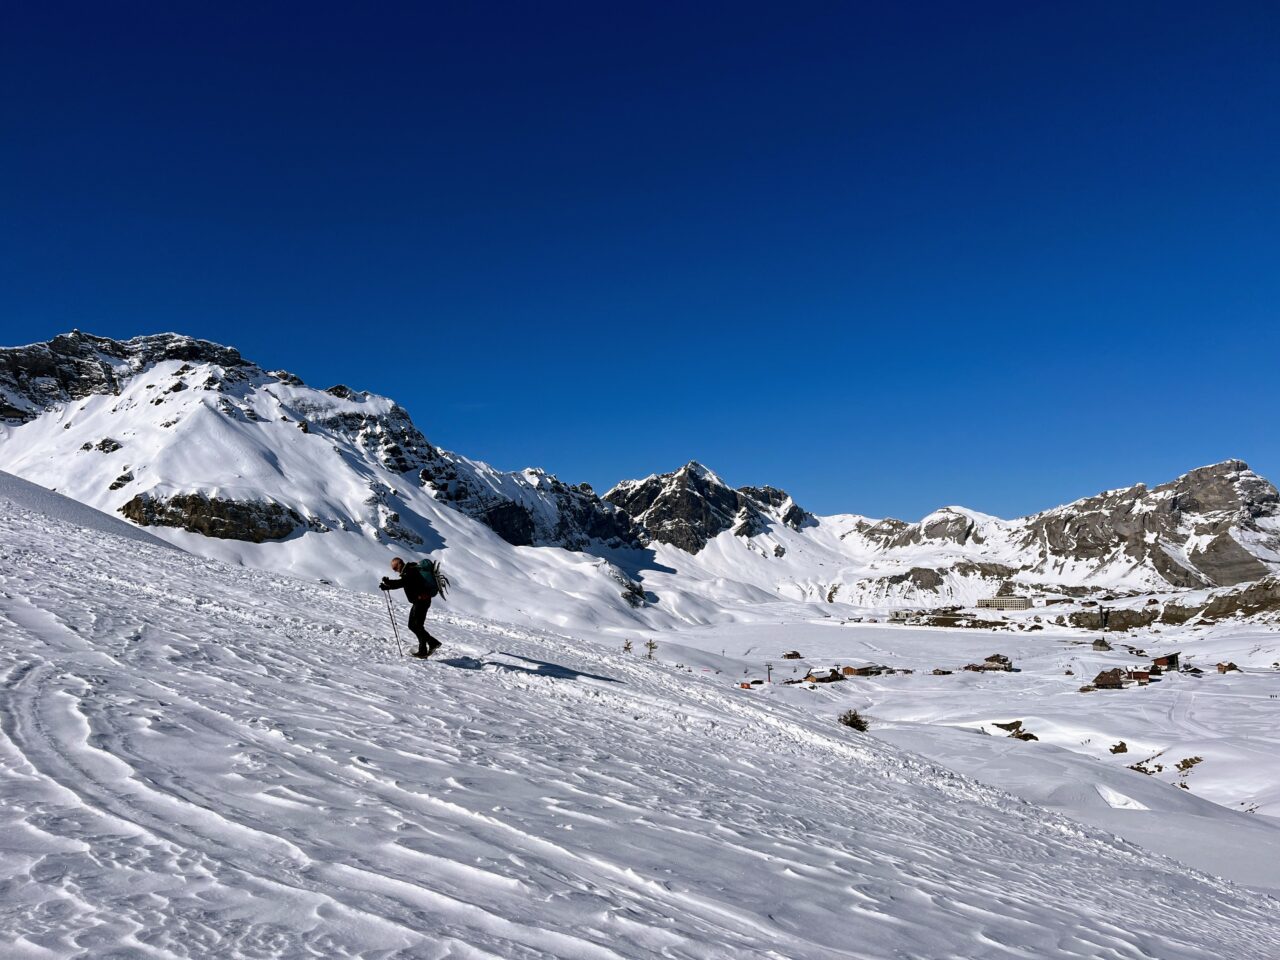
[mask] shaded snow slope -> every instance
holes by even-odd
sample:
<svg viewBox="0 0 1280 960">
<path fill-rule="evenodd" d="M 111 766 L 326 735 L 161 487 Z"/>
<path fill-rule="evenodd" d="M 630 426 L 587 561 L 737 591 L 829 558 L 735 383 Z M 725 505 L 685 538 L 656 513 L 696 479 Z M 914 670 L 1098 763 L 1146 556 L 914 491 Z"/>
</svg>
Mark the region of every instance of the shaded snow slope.
<svg viewBox="0 0 1280 960">
<path fill-rule="evenodd" d="M 438 616 L 444 660 L 424 664 L 394 655 L 381 598 L 212 562 L 50 517 L 7 500 L 0 537 L 0 922 L 11 958 L 76 956 L 646 958 L 786 957 L 1179 958 L 1261 960 L 1280 954 L 1280 905 L 963 778 L 776 698 L 755 697 L 708 676 L 520 626 L 457 616 Z M 76 577 L 48 577 L 57 562 L 73 565 Z"/>
</svg>

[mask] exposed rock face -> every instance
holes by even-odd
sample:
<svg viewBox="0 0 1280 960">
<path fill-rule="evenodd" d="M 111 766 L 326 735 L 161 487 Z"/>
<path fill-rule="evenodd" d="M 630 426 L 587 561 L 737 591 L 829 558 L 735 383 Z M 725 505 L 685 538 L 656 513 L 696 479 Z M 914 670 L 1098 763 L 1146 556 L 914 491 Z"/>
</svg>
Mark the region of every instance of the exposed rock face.
<svg viewBox="0 0 1280 960">
<path fill-rule="evenodd" d="M 846 534 L 859 533 L 875 543 L 886 546 L 896 540 L 902 532 L 911 525 L 904 521 L 893 518 L 887 518 L 873 523 L 867 522 L 860 522 L 853 530 Z"/>
<path fill-rule="evenodd" d="M 758 503 L 776 508 L 780 508 L 792 498 L 784 491 L 771 486 L 764 486 L 744 486 L 737 488 L 739 492 Z"/>
<path fill-rule="evenodd" d="M 640 581 L 634 580 L 615 565 L 606 560 L 598 560 L 598 566 L 602 573 L 617 584 L 621 589 L 620 595 L 632 608 L 638 608 L 646 606 L 650 599 Z"/>
<path fill-rule="evenodd" d="M 1269 569 L 1239 543 L 1232 531 L 1280 546 L 1280 495 L 1272 484 L 1253 473 L 1243 461 L 1233 460 L 1193 470 L 1176 480 L 1149 490 L 1143 484 L 1090 497 L 1027 519 L 1021 543 L 1037 549 L 1045 565 L 1056 559 L 1098 562 L 1118 555 L 1135 564 L 1149 563 L 1172 585 L 1182 587 L 1236 584 L 1265 576 Z"/>
<path fill-rule="evenodd" d="M 748 504 L 743 506 L 738 512 L 733 528 L 733 532 L 735 536 L 748 538 L 760 535 L 768 531 L 768 521 L 759 510 Z"/>
<path fill-rule="evenodd" d="M 532 516 L 528 510 L 520 504 L 509 500 L 497 500 L 487 505 L 474 515 L 492 529 L 509 544 L 520 546 L 533 546 L 535 528 Z"/>
<path fill-rule="evenodd" d="M 1142 485 L 1111 491 L 1019 520 L 1005 521 L 957 508 L 942 508 L 914 525 L 891 519 L 876 522 L 860 520 L 840 536 L 858 539 L 891 560 L 895 551 L 905 551 L 904 560 L 918 565 L 921 546 L 937 554 L 928 564 L 947 580 L 931 588 L 917 575 L 903 580 L 900 573 L 862 582 L 865 597 L 918 601 L 894 587 L 904 585 L 944 595 L 959 587 L 949 576 L 989 580 L 991 592 L 1035 589 L 1081 597 L 1097 590 L 1077 581 L 1093 572 L 1106 573 L 1106 579 L 1133 576 L 1140 585 L 1191 588 L 1252 582 L 1274 570 L 1259 557 L 1280 555 L 1280 493 L 1238 459 L 1193 470 L 1172 482 L 1150 489 Z M 1118 611 L 1112 629 L 1125 629 L 1130 614 Z"/>
<path fill-rule="evenodd" d="M 943 508 L 917 524 L 905 525 L 885 541 L 887 547 L 903 547 L 930 541 L 944 541 L 961 545 L 971 542 L 981 544 L 983 540 L 974 519 L 966 514 L 951 508 Z"/>
<path fill-rule="evenodd" d="M 1280 577 L 1269 576 L 1255 582 L 1236 589 L 1217 593 L 1202 603 L 1186 604 L 1174 602 L 1166 605 L 1160 616 L 1160 622 L 1170 624 L 1181 624 L 1197 617 L 1209 622 L 1238 617 L 1253 617 L 1280 618 Z"/>
<path fill-rule="evenodd" d="M 498 483 L 501 479 L 478 469 L 474 462 L 449 454 L 442 453 L 427 462 L 419 471 L 422 482 L 431 486 L 436 496 L 484 523 L 510 544 L 521 546 L 559 546 L 573 550 L 586 550 L 594 541 L 610 547 L 640 546 L 642 532 L 626 512 L 598 497 L 587 484 L 570 485 L 541 470 L 531 469 L 517 475 L 519 482 Z"/>
<path fill-rule="evenodd" d="M 1122 631 L 1151 625 L 1159 618 L 1158 609 L 1147 607 L 1136 609 L 1099 607 L 1094 609 L 1077 612 L 1070 615 L 1069 622 L 1073 626 L 1091 630 Z"/>
<path fill-rule="evenodd" d="M 588 484 L 568 485 L 549 475 L 542 475 L 545 479 L 545 486 L 540 486 L 554 506 L 556 521 L 547 540 L 574 549 L 583 549 L 590 541 L 598 541 L 610 546 L 639 546 L 643 533 L 627 513 L 597 496 Z"/>
<path fill-rule="evenodd" d="M 690 553 L 698 553 L 713 538 L 733 526 L 740 509 L 755 502 L 724 484 L 716 475 L 694 460 L 675 472 L 620 484 L 606 494 L 605 499 L 623 509 L 644 527 L 646 538 L 675 546 Z"/>
<path fill-rule="evenodd" d="M 936 590 L 943 585 L 943 576 L 937 569 L 916 567 L 902 573 L 882 578 L 885 583 L 893 585 L 908 583 L 925 590 Z"/>
<path fill-rule="evenodd" d="M 376 415 L 316 407 L 300 410 L 306 417 L 309 433 L 320 429 L 343 434 L 355 440 L 391 471 L 402 473 L 415 472 L 419 483 L 429 486 L 436 497 L 490 527 L 507 542 L 519 546 L 555 546 L 584 551 L 595 541 L 614 548 L 639 544 L 640 532 L 625 513 L 600 499 L 587 484 L 572 486 L 537 468 L 508 475 L 433 446 L 415 426 L 406 410 L 394 404 L 389 415 Z M 323 392 L 340 399 L 364 396 L 341 384 Z"/>
<path fill-rule="evenodd" d="M 677 471 L 636 481 L 624 481 L 605 494 L 605 499 L 625 511 L 640 527 L 645 541 L 666 543 L 696 555 L 712 539 L 730 528 L 737 536 L 752 537 L 767 532 L 772 518 L 796 530 L 813 521 L 812 516 L 796 505 L 784 491 L 770 486 L 731 488 L 710 470 L 693 460 Z"/>
<path fill-rule="evenodd" d="M 225 367 L 238 367 L 247 364 L 238 352 L 231 348 L 175 334 L 163 334 L 117 341 L 74 331 L 43 343 L 22 347 L 0 349 L 0 419 L 28 421 L 54 405 L 96 394 L 118 394 L 120 381 L 151 363 L 166 360 L 216 363 Z"/>
<path fill-rule="evenodd" d="M 174 527 L 216 538 L 247 541 L 257 543 L 285 538 L 305 522 L 296 512 L 277 503 L 261 501 L 239 501 L 193 493 L 160 498 L 145 493 L 136 496 L 119 509 L 121 514 L 141 526 L 153 525 Z"/>
<path fill-rule="evenodd" d="M 319 404 L 295 403 L 296 411 L 303 415 L 308 423 L 308 433 L 318 427 L 350 438 L 371 454 L 388 469 L 398 473 L 419 469 L 444 459 L 442 453 L 430 443 L 416 427 L 406 411 L 398 405 L 393 404 L 389 413 L 384 415 L 333 408 Z M 345 394 L 339 399 L 348 399 L 357 395 L 343 387 Z M 336 387 L 324 392 L 332 394 Z"/>
<path fill-rule="evenodd" d="M 782 511 L 781 519 L 784 524 L 795 530 L 799 530 L 815 521 L 813 516 L 793 502 Z"/>
</svg>

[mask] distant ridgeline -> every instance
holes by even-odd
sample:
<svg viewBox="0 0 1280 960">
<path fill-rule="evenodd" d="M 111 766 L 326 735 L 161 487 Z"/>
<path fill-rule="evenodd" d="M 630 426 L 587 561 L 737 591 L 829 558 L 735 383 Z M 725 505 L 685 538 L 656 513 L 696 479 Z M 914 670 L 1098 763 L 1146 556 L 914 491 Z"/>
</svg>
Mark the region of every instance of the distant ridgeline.
<svg viewBox="0 0 1280 960">
<path fill-rule="evenodd" d="M 588 554 L 592 561 L 570 568 L 620 585 L 617 597 L 634 611 L 695 583 L 708 598 L 750 603 L 752 597 L 863 605 L 961 602 L 1041 590 L 1076 597 L 1107 591 L 1185 590 L 1239 585 L 1280 572 L 1280 498 L 1275 487 L 1236 459 L 1200 468 L 1152 489 L 1140 484 L 1099 494 L 1028 517 L 1007 521 L 958 507 L 945 507 L 915 523 L 855 515 L 815 516 L 775 486 L 731 486 L 697 461 L 672 472 L 622 482 L 600 497 L 586 484 L 568 484 L 540 469 L 507 472 L 434 446 L 394 401 L 340 385 L 316 390 L 285 370 L 265 371 L 229 347 L 170 333 L 118 341 L 75 331 L 44 343 L 0 350 L 0 438 L 6 469 L 142 526 L 246 545 L 235 557 L 247 563 L 308 568 L 299 542 L 331 544 L 321 551 L 334 565 L 359 563 L 399 544 L 409 551 L 458 546 L 491 558 L 516 547 Z M 533 554 L 513 552 L 509 564 L 545 582 L 561 577 Z M 273 549 L 295 543 L 287 555 Z"/>
</svg>

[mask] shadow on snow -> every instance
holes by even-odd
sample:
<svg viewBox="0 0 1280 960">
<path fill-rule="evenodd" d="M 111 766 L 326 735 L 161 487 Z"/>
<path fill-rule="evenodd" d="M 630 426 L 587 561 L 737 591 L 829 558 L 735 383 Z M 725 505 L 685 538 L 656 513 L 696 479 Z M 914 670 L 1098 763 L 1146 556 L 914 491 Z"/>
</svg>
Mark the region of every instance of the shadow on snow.
<svg viewBox="0 0 1280 960">
<path fill-rule="evenodd" d="M 481 670 L 486 668 L 563 680 L 591 680 L 612 683 L 622 683 L 616 678 L 579 671 L 562 665 L 530 658 L 502 651 L 495 651 L 495 655 L 521 662 L 517 663 L 490 660 L 467 656 L 461 656 L 442 659 L 439 663 L 463 669 Z"/>
</svg>

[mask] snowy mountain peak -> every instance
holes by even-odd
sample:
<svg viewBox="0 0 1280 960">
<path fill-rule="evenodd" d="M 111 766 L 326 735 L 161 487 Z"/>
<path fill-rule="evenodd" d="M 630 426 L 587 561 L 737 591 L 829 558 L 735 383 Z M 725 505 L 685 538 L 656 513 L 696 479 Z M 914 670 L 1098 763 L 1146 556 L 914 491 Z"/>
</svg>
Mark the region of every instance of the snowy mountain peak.
<svg viewBox="0 0 1280 960">
<path fill-rule="evenodd" d="M 1085 498 L 1019 521 L 1021 544 L 1038 550 L 1043 560 L 1040 569 L 1048 571 L 1065 558 L 1082 563 L 1113 567 L 1142 567 L 1153 571 L 1161 580 L 1176 587 L 1223 586 L 1254 580 L 1276 569 L 1280 553 L 1280 495 L 1272 484 L 1252 472 L 1244 461 L 1234 459 L 1196 469 L 1152 489 L 1141 483 Z"/>
<path fill-rule="evenodd" d="M 626 511 L 643 528 L 645 541 L 669 544 L 691 554 L 697 554 L 713 539 L 728 529 L 741 537 L 750 538 L 764 532 L 772 522 L 782 522 L 795 529 L 812 520 L 811 515 L 796 505 L 786 492 L 770 486 L 732 488 L 715 473 L 696 461 L 691 461 L 677 471 L 634 481 L 623 481 L 606 493 L 605 499 Z"/>
<path fill-rule="evenodd" d="M 166 360 L 217 365 L 229 369 L 249 366 L 236 349 L 173 333 L 143 336 L 121 341 L 95 336 L 75 330 L 48 341 L 21 347 L 0 349 L 0 419 L 29 421 L 54 405 L 96 394 L 118 392 L 121 381 L 155 364 Z"/>
<path fill-rule="evenodd" d="M 1236 459 L 1230 459 L 1219 463 L 1197 468 L 1169 483 L 1156 487 L 1153 492 L 1157 496 L 1176 498 L 1178 510 L 1204 513 L 1230 513 L 1250 517 L 1275 516 L 1280 502 L 1280 495 L 1275 486 L 1252 471 L 1246 462 Z"/>
</svg>

